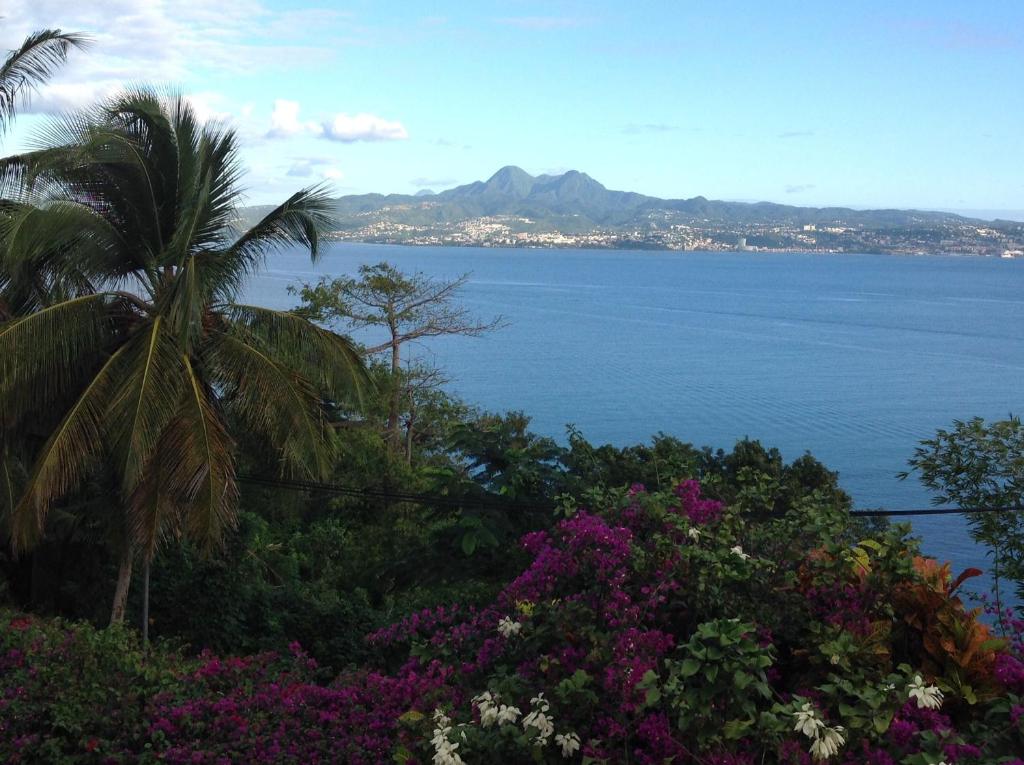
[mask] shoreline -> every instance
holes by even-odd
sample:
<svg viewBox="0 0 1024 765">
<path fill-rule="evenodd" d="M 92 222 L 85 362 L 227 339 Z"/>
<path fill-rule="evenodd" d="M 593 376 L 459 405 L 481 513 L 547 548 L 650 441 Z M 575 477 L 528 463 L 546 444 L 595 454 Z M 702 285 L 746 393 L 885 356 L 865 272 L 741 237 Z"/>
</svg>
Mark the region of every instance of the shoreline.
<svg viewBox="0 0 1024 765">
<path fill-rule="evenodd" d="M 1024 262 L 1024 257 L 1009 257 L 958 252 L 853 251 L 843 250 L 782 248 L 778 249 L 758 248 L 687 249 L 651 246 L 638 247 L 628 246 L 607 246 L 559 244 L 495 244 L 479 243 L 433 242 L 379 241 L 362 239 L 328 238 L 328 243 L 333 244 L 409 248 L 407 249 L 448 248 L 487 250 L 530 250 L 573 251 L 603 253 L 622 252 L 717 255 L 722 254 L 780 255 L 869 256 L 915 258 L 941 257 L 946 258 L 966 258 L 1007 262 L 1018 261 Z"/>
</svg>

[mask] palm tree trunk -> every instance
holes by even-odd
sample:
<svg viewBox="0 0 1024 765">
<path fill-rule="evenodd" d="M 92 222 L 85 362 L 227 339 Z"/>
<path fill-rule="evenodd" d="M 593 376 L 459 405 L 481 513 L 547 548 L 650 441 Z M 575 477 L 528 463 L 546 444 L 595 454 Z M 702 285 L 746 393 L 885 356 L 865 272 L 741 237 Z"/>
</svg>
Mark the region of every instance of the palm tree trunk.
<svg viewBox="0 0 1024 765">
<path fill-rule="evenodd" d="M 133 554 L 130 546 L 125 546 L 119 568 L 111 615 L 110 624 L 123 624 L 125 616 L 133 566 Z"/>
</svg>

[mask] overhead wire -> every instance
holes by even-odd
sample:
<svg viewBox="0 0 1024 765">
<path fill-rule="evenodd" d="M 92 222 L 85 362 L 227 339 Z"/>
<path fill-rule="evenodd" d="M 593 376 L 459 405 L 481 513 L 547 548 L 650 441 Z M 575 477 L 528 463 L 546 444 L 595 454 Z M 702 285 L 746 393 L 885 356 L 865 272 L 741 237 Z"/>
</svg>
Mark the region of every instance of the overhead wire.
<svg viewBox="0 0 1024 765">
<path fill-rule="evenodd" d="M 244 475 L 237 480 L 247 484 L 294 491 L 314 492 L 399 503 L 405 503 L 462 509 L 554 512 L 556 505 L 529 503 L 522 503 L 477 497 L 458 497 L 422 494 L 388 489 L 372 489 L 298 479 L 272 478 Z M 977 514 L 995 512 L 1022 512 L 1024 507 L 1018 506 L 991 506 L 987 507 L 947 507 L 850 510 L 849 515 L 855 517 L 900 517 Z M 768 512 L 751 514 L 779 518 L 779 513 Z"/>
</svg>

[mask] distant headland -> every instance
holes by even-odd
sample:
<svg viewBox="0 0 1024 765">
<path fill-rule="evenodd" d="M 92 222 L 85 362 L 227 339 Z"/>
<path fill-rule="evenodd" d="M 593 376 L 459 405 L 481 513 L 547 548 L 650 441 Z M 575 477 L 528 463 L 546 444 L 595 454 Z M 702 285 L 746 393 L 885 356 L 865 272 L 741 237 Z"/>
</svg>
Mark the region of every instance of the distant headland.
<svg viewBox="0 0 1024 765">
<path fill-rule="evenodd" d="M 700 196 L 687 199 L 663 199 L 638 193 L 610 190 L 583 172 L 571 170 L 559 175 L 533 176 L 515 166 L 505 166 L 489 178 L 436 193 L 348 195 L 335 199 L 337 221 L 331 235 L 335 240 L 413 245 L 513 247 L 625 248 L 679 250 L 736 250 L 910 254 L 958 254 L 997 257 L 1024 257 L 1024 223 L 1005 220 L 987 221 L 946 212 L 890 209 L 862 210 L 839 207 L 800 207 L 766 202 L 750 203 L 709 200 Z M 248 217 L 265 212 L 266 208 L 254 207 L 242 211 Z"/>
</svg>

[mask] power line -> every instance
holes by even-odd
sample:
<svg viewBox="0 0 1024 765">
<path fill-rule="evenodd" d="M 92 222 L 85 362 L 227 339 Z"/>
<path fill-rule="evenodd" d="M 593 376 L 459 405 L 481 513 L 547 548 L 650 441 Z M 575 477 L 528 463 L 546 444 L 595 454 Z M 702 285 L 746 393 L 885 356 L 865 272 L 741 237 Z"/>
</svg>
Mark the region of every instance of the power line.
<svg viewBox="0 0 1024 765">
<path fill-rule="evenodd" d="M 928 508 L 883 510 L 885 509 L 852 511 L 849 514 L 853 516 L 869 517 L 892 516 L 915 516 L 967 514 L 973 514 L 993 512 L 1017 512 L 1024 511 L 1024 507 L 1016 506 L 997 506 L 993 507 L 965 508 Z"/>
<path fill-rule="evenodd" d="M 352 487 L 336 484 L 295 479 L 276 479 L 245 475 L 237 477 L 240 482 L 267 487 L 296 491 L 324 493 L 357 498 L 376 499 L 388 502 L 403 502 L 431 506 L 440 506 L 461 509 L 477 509 L 511 511 L 531 511 L 554 512 L 556 505 L 523 504 L 480 497 L 452 497 L 420 494 L 384 489 L 372 489 Z M 945 515 L 964 515 L 994 512 L 1022 512 L 1024 507 L 1019 506 L 994 506 L 973 508 L 934 508 L 885 509 L 851 510 L 848 515 L 855 517 L 899 517 Z M 753 512 L 751 515 L 769 517 L 781 517 L 780 512 Z"/>
</svg>

